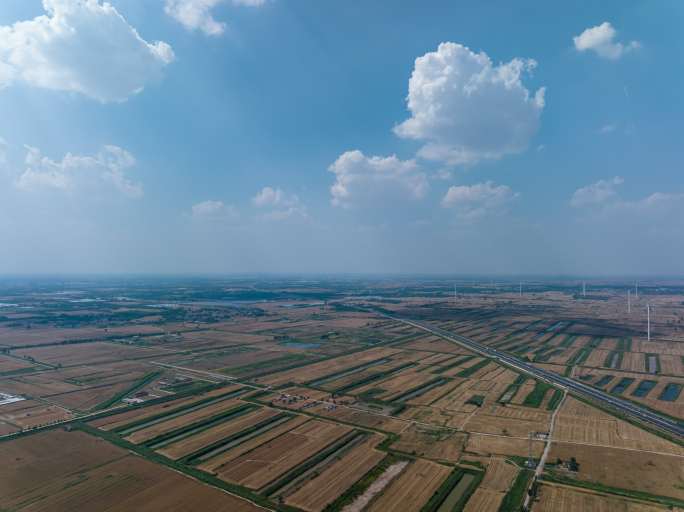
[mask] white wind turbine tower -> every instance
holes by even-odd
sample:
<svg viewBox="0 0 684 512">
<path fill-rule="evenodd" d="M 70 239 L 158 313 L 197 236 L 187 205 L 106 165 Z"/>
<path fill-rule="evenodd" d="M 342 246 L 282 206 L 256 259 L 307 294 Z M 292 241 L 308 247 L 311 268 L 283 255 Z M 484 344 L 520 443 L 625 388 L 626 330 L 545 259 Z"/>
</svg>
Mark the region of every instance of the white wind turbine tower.
<svg viewBox="0 0 684 512">
<path fill-rule="evenodd" d="M 520 281 L 519 288 L 519 296 L 522 297 L 522 281 Z"/>
<path fill-rule="evenodd" d="M 586 297 L 586 283 L 584 280 L 582 283 L 582 291 L 583 297 Z"/>
<path fill-rule="evenodd" d="M 650 319 L 650 304 L 647 303 L 647 339 L 650 343 L 651 338 Z"/>
<path fill-rule="evenodd" d="M 638 299 L 638 281 L 635 281 L 635 298 Z"/>
<path fill-rule="evenodd" d="M 628 310 L 628 314 L 631 314 L 631 291 L 632 290 L 628 289 L 627 300 Z"/>
</svg>

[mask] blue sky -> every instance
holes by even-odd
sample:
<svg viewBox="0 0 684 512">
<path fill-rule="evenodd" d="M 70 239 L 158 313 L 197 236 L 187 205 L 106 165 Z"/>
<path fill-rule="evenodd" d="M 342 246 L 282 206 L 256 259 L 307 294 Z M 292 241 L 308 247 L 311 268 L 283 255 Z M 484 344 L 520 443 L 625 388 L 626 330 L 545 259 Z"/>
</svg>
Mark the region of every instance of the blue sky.
<svg viewBox="0 0 684 512">
<path fill-rule="evenodd" d="M 3 272 L 424 272 L 459 273 L 678 274 L 684 273 L 684 182 L 682 175 L 683 4 L 675 1 L 637 2 L 335 2 L 276 0 L 3 0 L 0 9 L 0 266 Z"/>
</svg>

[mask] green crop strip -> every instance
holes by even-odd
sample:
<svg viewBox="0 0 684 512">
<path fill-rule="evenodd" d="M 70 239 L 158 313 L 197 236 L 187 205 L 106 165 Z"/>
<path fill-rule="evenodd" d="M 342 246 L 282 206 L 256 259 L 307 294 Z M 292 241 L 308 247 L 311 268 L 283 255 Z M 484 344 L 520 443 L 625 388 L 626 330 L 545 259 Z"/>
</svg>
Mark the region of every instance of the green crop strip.
<svg viewBox="0 0 684 512">
<path fill-rule="evenodd" d="M 553 387 L 543 382 L 536 381 L 535 386 L 531 392 L 527 395 L 523 401 L 522 405 L 530 407 L 538 408 L 541 404 L 548 390 L 553 389 Z"/>
<path fill-rule="evenodd" d="M 460 512 L 484 476 L 483 472 L 473 471 L 457 468 L 449 476 L 422 508 L 420 512 L 436 512 L 445 501 L 464 476 L 471 475 L 473 478 L 457 501 L 451 509 L 451 512 Z"/>
<path fill-rule="evenodd" d="M 489 364 L 489 359 L 485 359 L 479 362 L 472 366 L 463 370 L 456 375 L 459 377 L 465 378 L 472 375 L 482 368 Z"/>
<path fill-rule="evenodd" d="M 511 488 L 505 496 L 497 512 L 516 512 L 521 510 L 527 487 L 535 472 L 528 470 L 521 470 L 518 474 Z"/>
</svg>

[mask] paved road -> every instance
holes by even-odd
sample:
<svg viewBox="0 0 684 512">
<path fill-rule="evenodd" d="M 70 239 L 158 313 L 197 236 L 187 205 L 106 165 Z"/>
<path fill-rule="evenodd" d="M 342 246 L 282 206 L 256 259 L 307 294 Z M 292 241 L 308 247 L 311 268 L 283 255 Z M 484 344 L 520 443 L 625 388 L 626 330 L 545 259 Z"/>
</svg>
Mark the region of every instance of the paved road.
<svg viewBox="0 0 684 512">
<path fill-rule="evenodd" d="M 472 351 L 527 374 L 535 378 L 557 386 L 567 391 L 588 399 L 601 403 L 623 414 L 637 419 L 677 436 L 684 437 L 684 424 L 662 416 L 651 411 L 570 378 L 537 367 L 529 363 L 520 360 L 506 353 L 479 343 L 471 339 L 419 321 L 411 320 L 389 315 L 384 315 L 395 320 L 415 327 L 456 343 Z"/>
</svg>

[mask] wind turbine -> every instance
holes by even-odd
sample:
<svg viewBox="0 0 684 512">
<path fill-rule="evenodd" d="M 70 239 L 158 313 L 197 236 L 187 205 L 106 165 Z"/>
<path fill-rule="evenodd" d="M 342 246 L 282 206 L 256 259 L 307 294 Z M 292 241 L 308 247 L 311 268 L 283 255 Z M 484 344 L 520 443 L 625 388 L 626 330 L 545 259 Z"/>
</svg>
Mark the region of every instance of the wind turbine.
<svg viewBox="0 0 684 512">
<path fill-rule="evenodd" d="M 586 283 L 584 280 L 582 283 L 582 291 L 583 297 L 586 297 Z"/>
<path fill-rule="evenodd" d="M 632 290 L 628 289 L 627 300 L 628 310 L 628 314 L 631 314 L 631 291 Z"/>
<path fill-rule="evenodd" d="M 650 304 L 647 303 L 647 339 L 650 343 L 651 338 L 650 319 Z"/>
</svg>

